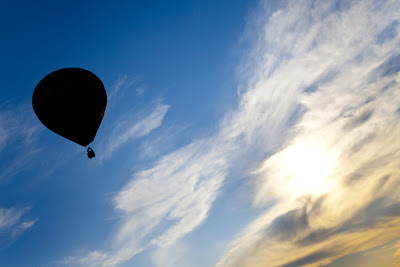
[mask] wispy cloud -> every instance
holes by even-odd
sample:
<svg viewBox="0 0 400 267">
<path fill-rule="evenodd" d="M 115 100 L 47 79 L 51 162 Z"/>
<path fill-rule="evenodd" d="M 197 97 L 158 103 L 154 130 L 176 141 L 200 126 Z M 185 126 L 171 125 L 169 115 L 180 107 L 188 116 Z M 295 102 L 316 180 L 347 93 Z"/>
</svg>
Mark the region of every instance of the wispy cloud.
<svg viewBox="0 0 400 267">
<path fill-rule="evenodd" d="M 0 164 L 0 186 L 7 182 L 21 171 L 27 167 L 39 150 L 36 146 L 36 140 L 38 137 L 40 130 L 39 124 L 33 118 L 33 111 L 29 110 L 28 105 L 13 106 L 9 103 L 2 103 L 0 106 L 0 156 L 2 160 Z M 38 220 L 38 218 L 31 220 L 27 215 L 31 207 L 16 207 L 6 208 L 0 207 L 0 249 L 10 246 L 13 243 L 25 232 L 32 227 Z"/>
<path fill-rule="evenodd" d="M 317 266 L 329 263 L 339 257 L 371 248 L 388 241 L 400 231 L 398 215 L 393 211 L 398 209 L 398 197 L 399 119 L 399 45 L 400 39 L 395 21 L 399 20 L 399 1 L 360 1 L 330 1 L 288 1 L 287 6 L 266 18 L 264 8 L 253 22 L 257 25 L 255 41 L 249 54 L 249 61 L 238 69 L 245 77 L 240 89 L 239 106 L 224 117 L 219 128 L 208 138 L 198 139 L 163 156 L 147 169 L 134 173 L 130 181 L 114 198 L 114 204 L 121 217 L 111 248 L 105 252 L 94 251 L 83 257 L 83 260 L 96 252 L 95 266 L 114 266 L 126 261 L 149 247 L 168 248 L 204 222 L 228 175 L 233 175 L 238 168 L 253 169 L 249 175 L 254 186 L 251 196 L 253 205 L 259 208 L 269 207 L 264 213 L 247 227 L 219 262 L 218 266 L 287 266 Z M 125 142 L 127 136 L 138 136 L 137 127 L 128 127 L 115 135 Z"/>
<path fill-rule="evenodd" d="M 53 264 L 59 264 L 71 266 L 75 266 L 79 264 L 83 266 L 90 266 L 90 267 L 94 266 L 98 266 L 102 264 L 103 261 L 107 259 L 107 255 L 101 252 L 97 251 L 92 251 L 85 256 L 83 257 L 70 257 L 55 263 Z"/>
<path fill-rule="evenodd" d="M 6 147 L 4 146 L 10 145 L 14 143 L 30 144 L 35 141 L 41 129 L 40 124 L 33 118 L 34 114 L 30 106 L 26 105 L 14 106 L 8 103 L 0 103 L 0 151 Z"/>
<path fill-rule="evenodd" d="M 395 21 L 400 20 L 399 1 L 383 1 L 378 4 L 372 1 L 351 2 L 347 1 L 305 1 L 299 2 L 289 1 L 287 7 L 276 12 L 258 31 L 266 33 L 257 45 L 260 61 L 253 73 L 255 89 L 248 90 L 251 95 L 260 85 L 265 96 L 274 99 L 291 99 L 290 105 L 300 107 L 301 114 L 281 149 L 266 159 L 254 173 L 254 205 L 261 207 L 273 203 L 275 208 L 269 209 L 249 226 L 217 265 L 222 266 L 276 266 L 316 266 L 327 265 L 339 257 L 371 248 L 391 240 L 400 233 L 398 211 L 400 207 L 398 195 L 399 189 L 399 143 L 400 119 L 398 109 L 400 101 L 399 80 L 400 61 L 398 60 L 400 39 Z M 275 111 L 289 114 L 280 101 L 273 101 Z M 264 70 L 265 76 L 259 75 L 260 67 Z M 270 92 L 271 87 L 280 90 Z"/>
<path fill-rule="evenodd" d="M 99 266 L 114 266 L 129 259 L 149 246 L 168 247 L 201 224 L 206 218 L 210 208 L 217 195 L 226 174 L 224 158 L 217 146 L 204 145 L 207 141 L 199 141 L 165 156 L 152 168 L 136 173 L 130 183 L 114 197 L 115 207 L 121 212 L 121 224 L 114 239 L 114 249 L 107 253 L 108 257 Z"/>
<path fill-rule="evenodd" d="M 14 106 L 8 103 L 2 103 L 0 106 L 0 155 L 3 154 L 2 161 L 0 164 L 0 182 L 8 181 L 27 166 L 29 162 L 33 159 L 33 155 L 38 153 L 40 151 L 36 146 L 36 141 L 42 128 L 40 125 L 38 120 L 34 118 L 34 113 L 30 106 L 26 105 Z M 16 153 L 20 153 L 17 156 Z"/>
<path fill-rule="evenodd" d="M 126 85 L 128 77 L 126 74 L 120 74 L 117 79 L 111 87 L 110 97 L 113 97 L 115 95 L 120 91 L 122 87 Z"/>
<path fill-rule="evenodd" d="M 110 89 L 109 97 L 112 98 L 122 93 L 127 90 L 135 90 L 136 96 L 140 96 L 144 94 L 146 87 L 145 83 L 144 85 L 140 76 L 131 77 L 126 74 L 119 74 L 118 77 L 112 85 Z"/>
<path fill-rule="evenodd" d="M 184 254 L 187 253 L 187 249 L 184 244 L 183 245 L 181 242 L 177 242 L 167 247 L 160 247 L 153 252 L 152 254 L 152 258 L 157 266 L 173 267 L 178 266 L 178 263 L 181 259 Z"/>
<path fill-rule="evenodd" d="M 152 131 L 160 126 L 165 115 L 170 107 L 169 105 L 163 104 L 158 100 L 157 103 L 153 111 L 148 113 L 143 115 L 139 117 L 138 116 L 134 117 L 130 116 L 123 118 L 116 123 L 107 141 L 103 146 L 103 150 L 99 155 L 104 159 L 111 157 L 114 151 L 123 145 L 132 140 L 143 137 L 147 135 Z"/>
<path fill-rule="evenodd" d="M 37 222 L 38 218 L 33 220 L 29 220 L 23 219 L 29 211 L 30 209 L 29 207 L 21 208 L 14 207 L 9 209 L 0 208 L 0 247 L 2 248 L 6 247 L 10 245 L 18 239 L 25 231 L 29 229 Z"/>
<path fill-rule="evenodd" d="M 139 149 L 139 153 L 142 157 L 147 158 L 153 158 L 158 157 L 164 155 L 169 151 L 173 150 L 175 144 L 181 141 L 181 137 L 188 128 L 187 126 L 166 125 L 168 126 L 162 128 L 159 133 L 151 138 L 146 139 L 140 144 Z"/>
</svg>

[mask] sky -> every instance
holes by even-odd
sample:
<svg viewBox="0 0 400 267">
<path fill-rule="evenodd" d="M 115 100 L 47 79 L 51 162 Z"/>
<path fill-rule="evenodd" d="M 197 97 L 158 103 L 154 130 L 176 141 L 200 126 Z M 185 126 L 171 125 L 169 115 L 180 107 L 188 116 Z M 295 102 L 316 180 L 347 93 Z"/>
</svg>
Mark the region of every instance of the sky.
<svg viewBox="0 0 400 267">
<path fill-rule="evenodd" d="M 400 2 L 396 0 L 321 0 L 149 1 L 23 1 L 0 2 L 0 79 L 3 85 L 0 94 L 0 266 L 60 266 L 251 267 L 266 266 L 294 267 L 300 266 L 355 267 L 400 267 Z M 96 158 L 88 159 L 85 148 L 57 135 L 40 123 L 32 108 L 32 93 L 38 82 L 48 73 L 66 67 L 78 67 L 90 70 L 102 80 L 108 95 L 107 109 L 95 139 L 90 145 L 96 153 Z"/>
</svg>

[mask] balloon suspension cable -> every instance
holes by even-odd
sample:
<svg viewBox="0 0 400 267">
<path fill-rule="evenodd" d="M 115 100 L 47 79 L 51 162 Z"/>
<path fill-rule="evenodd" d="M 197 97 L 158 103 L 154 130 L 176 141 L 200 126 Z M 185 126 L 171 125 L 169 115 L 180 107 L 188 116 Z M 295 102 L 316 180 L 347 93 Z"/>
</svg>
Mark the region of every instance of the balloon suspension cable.
<svg viewBox="0 0 400 267">
<path fill-rule="evenodd" d="M 92 158 L 95 157 L 95 154 L 93 150 L 89 147 L 87 149 L 87 154 L 88 158 Z"/>
</svg>

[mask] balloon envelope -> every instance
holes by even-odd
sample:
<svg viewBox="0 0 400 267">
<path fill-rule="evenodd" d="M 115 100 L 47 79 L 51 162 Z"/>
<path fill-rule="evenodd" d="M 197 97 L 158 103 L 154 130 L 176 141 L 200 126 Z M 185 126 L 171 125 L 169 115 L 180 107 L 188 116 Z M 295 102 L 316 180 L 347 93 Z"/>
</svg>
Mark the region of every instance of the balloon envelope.
<svg viewBox="0 0 400 267">
<path fill-rule="evenodd" d="M 79 68 L 65 68 L 53 72 L 44 77 L 38 84 L 33 92 L 32 103 L 34 111 L 41 122 L 48 128 L 54 132 L 70 140 L 83 146 L 86 146 L 93 141 L 100 125 L 106 109 L 107 97 L 104 86 L 100 79 L 90 71 Z"/>
</svg>

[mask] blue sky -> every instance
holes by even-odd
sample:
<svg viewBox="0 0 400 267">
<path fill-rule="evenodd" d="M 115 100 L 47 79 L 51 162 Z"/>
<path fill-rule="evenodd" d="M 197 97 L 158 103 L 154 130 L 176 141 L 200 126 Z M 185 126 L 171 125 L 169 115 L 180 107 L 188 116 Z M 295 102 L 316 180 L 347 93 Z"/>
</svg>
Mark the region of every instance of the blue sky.
<svg viewBox="0 0 400 267">
<path fill-rule="evenodd" d="M 379 1 L 237 1 L 197 1 L 41 2 L 23 1 L 0 4 L 0 25 L 3 36 L 0 48 L 2 89 L 0 97 L 0 266 L 353 266 L 400 266 L 399 170 L 400 98 L 400 37 L 399 33 L 400 3 L 394 0 Z M 96 153 L 95 159 L 87 159 L 85 149 L 57 135 L 44 127 L 36 117 L 31 106 L 32 93 L 37 83 L 48 73 L 64 67 L 80 67 L 92 71 L 104 82 L 108 96 L 107 111 L 92 146 Z"/>
</svg>

